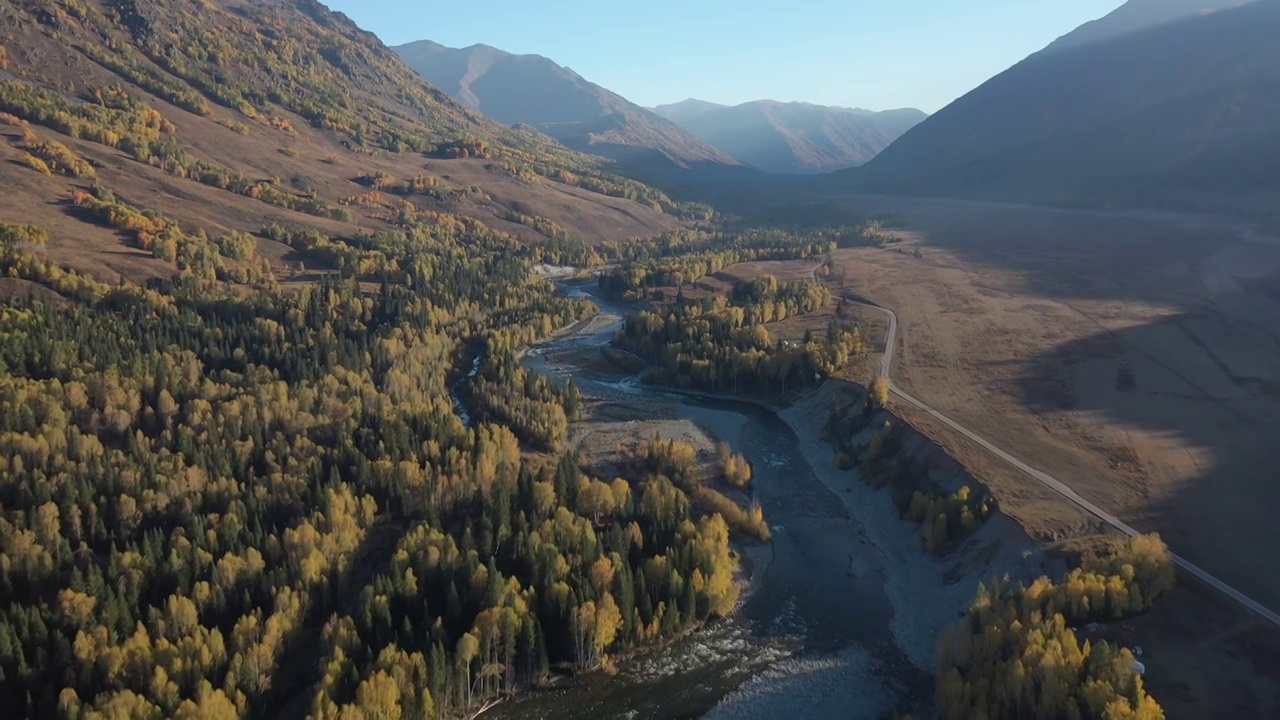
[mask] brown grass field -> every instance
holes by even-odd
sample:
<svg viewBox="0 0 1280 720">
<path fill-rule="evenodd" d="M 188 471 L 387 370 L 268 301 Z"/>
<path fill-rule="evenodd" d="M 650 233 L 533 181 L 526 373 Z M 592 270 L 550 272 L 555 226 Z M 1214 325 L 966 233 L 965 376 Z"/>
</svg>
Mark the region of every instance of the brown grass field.
<svg viewBox="0 0 1280 720">
<path fill-rule="evenodd" d="M 69 201 L 71 194 L 101 181 L 127 203 L 179 219 L 189 230 L 204 229 L 213 238 L 232 230 L 256 233 L 271 224 L 317 229 L 333 237 L 350 237 L 358 232 L 392 229 L 381 217 L 389 215 L 396 197 L 385 193 L 378 207 L 353 206 L 354 222 L 346 223 L 293 211 L 168 174 L 105 146 L 69 137 L 37 125 L 0 125 L 0 183 L 6 191 L 0 206 L 0 223 L 37 223 L 51 233 L 45 257 L 63 266 L 97 276 L 100 280 L 140 282 L 174 273 L 173 266 L 136 247 L 126 235 L 84 217 Z M 546 238 L 530 228 L 503 219 L 509 209 L 547 217 L 574 237 L 590 242 L 648 237 L 679 226 L 678 220 L 639 204 L 547 180 L 526 183 L 494 170 L 494 162 L 476 159 L 440 160 L 413 154 L 357 154 L 343 149 L 333 138 L 294 116 L 294 134 L 254 125 L 242 136 L 216 123 L 216 117 L 195 117 L 156 100 L 156 104 L 175 124 L 193 156 L 215 162 L 254 179 L 278 178 L 291 193 L 306 188 L 333 205 L 369 191 L 355 180 L 362 174 L 382 172 L 401 179 L 422 175 L 440 178 L 445 184 L 443 201 L 415 195 L 412 199 L 420 209 L 474 217 L 493 228 L 536 243 Z M 47 177 L 22 165 L 22 131 L 33 131 L 40 139 L 60 141 L 96 166 L 96 178 Z M 278 243 L 260 238 L 259 253 L 278 268 L 317 267 L 315 262 Z M 481 194 L 466 190 L 472 186 L 484 186 Z"/>
<path fill-rule="evenodd" d="M 1091 214 L 992 204 L 877 197 L 847 201 L 853 212 L 890 212 L 906 218 L 903 248 L 838 250 L 830 283 L 844 274 L 843 292 L 895 310 L 900 322 L 894 381 L 914 395 L 1142 530 L 1160 532 L 1172 549 L 1265 605 L 1280 609 L 1280 575 L 1274 572 L 1280 547 L 1280 447 L 1274 440 L 1280 427 L 1280 243 L 1212 220 L 1151 214 Z M 1149 650 L 1149 680 L 1172 717 L 1280 717 L 1280 633 L 1205 588 L 1185 585 L 1148 616 L 1122 628 Z M 919 413 L 900 411 L 992 487 L 1006 511 L 1046 544 L 1092 531 L 1094 523 L 1050 491 Z M 786 280 L 802 277 L 813 261 L 753 263 L 725 269 L 722 278 L 748 278 L 765 272 Z M 793 320 L 799 328 L 826 320 Z"/>
</svg>

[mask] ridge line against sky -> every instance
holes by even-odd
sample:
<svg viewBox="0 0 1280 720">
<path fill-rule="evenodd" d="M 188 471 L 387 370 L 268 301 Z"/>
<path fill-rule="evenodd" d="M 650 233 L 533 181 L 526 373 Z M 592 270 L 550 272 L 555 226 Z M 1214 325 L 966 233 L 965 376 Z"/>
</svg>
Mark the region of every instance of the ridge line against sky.
<svg viewBox="0 0 1280 720">
<path fill-rule="evenodd" d="M 511 53 L 542 55 L 647 108 L 693 98 L 729 105 L 765 99 L 883 110 L 912 107 L 932 113 L 1087 21 L 1099 18 L 1123 4 L 1123 0 L 973 0 L 961 3 L 954 0 L 793 0 L 787 3 L 767 3 L 760 0 L 653 0 L 643 6 L 587 0 L 555 0 L 551 3 L 525 0 L 470 0 L 466 3 L 413 0 L 322 0 L 392 46 L 425 39 L 456 48 L 483 43 Z"/>
</svg>

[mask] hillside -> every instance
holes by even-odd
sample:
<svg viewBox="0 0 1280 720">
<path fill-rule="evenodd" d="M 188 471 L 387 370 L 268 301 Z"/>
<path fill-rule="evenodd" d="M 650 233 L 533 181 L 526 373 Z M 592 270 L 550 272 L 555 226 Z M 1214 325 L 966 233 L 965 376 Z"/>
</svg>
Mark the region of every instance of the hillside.
<svg viewBox="0 0 1280 720">
<path fill-rule="evenodd" d="M 683 168 L 697 163 L 736 164 L 732 159 L 676 125 L 540 55 L 514 55 L 482 44 L 457 50 L 427 40 L 394 48 L 407 64 L 428 80 L 470 108 L 505 125 L 528 124 L 572 148 L 620 160 L 634 160 L 658 153 Z"/>
<path fill-rule="evenodd" d="M 739 161 L 764 171 L 775 173 L 822 173 L 860 165 L 874 157 L 897 138 L 926 117 L 921 111 L 908 109 L 880 112 L 797 103 L 759 101 L 731 107 L 695 100 L 655 108 L 655 112 L 673 121 Z"/>
<path fill-rule="evenodd" d="M 1273 121 L 1280 109 L 1280 45 L 1273 41 L 1280 28 L 1280 3 L 1267 0 L 1242 7 L 1186 18 L 1108 40 L 1033 56 L 979 87 L 915 128 L 865 167 L 842 176 L 846 184 L 882 192 L 946 195 L 1095 206 L 1116 205 L 1174 207 L 1185 210 L 1269 213 L 1280 195 L 1280 130 Z"/>
<path fill-rule="evenodd" d="M 156 211 L 215 237 L 230 231 L 257 233 L 270 224 L 313 228 L 336 238 L 401 227 L 402 214 L 437 213 L 475 218 L 497 230 L 533 241 L 560 235 L 592 241 L 647 236 L 675 227 L 671 203 L 662 193 L 610 174 L 598 159 L 568 151 L 535 132 L 506 128 L 475 115 L 424 82 L 374 37 L 316 3 L 277 0 L 144 3 L 51 3 L 25 0 L 0 5 L 0 181 L 6 189 L 0 222 L 41 222 L 51 233 L 48 255 L 76 268 L 108 276 L 145 277 L 172 273 L 174 265 L 130 246 L 139 244 L 91 221 L 68 204 L 73 192 L 99 183 L 136 208 Z M 295 252 L 264 239 L 260 247 L 267 260 L 302 263 Z"/>
</svg>

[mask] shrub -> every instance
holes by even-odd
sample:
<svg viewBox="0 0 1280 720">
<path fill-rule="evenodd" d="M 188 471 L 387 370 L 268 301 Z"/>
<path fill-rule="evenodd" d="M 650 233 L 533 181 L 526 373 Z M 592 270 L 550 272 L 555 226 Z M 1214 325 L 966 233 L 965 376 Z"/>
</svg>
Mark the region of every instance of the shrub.
<svg viewBox="0 0 1280 720">
<path fill-rule="evenodd" d="M 220 125 L 239 135 L 247 135 L 249 131 L 249 127 L 245 124 L 235 120 L 227 118 L 220 118 L 215 121 Z"/>
<path fill-rule="evenodd" d="M 45 161 L 30 154 L 26 154 L 21 161 L 28 167 L 47 176 L 52 176 L 52 172 Z"/>
<path fill-rule="evenodd" d="M 852 470 L 856 467 L 856 463 L 853 457 L 844 452 L 837 453 L 836 461 L 838 468 L 843 471 L 848 471 Z"/>
<path fill-rule="evenodd" d="M 750 485 L 752 478 L 752 468 L 746 458 L 740 454 L 734 454 L 727 443 L 720 443 L 717 447 L 717 456 L 725 481 L 731 486 L 742 489 Z"/>
<path fill-rule="evenodd" d="M 91 178 L 95 176 L 96 172 L 92 165 L 65 145 L 55 141 L 45 141 L 28 148 L 31 154 L 43 161 L 50 170 L 77 178 Z"/>
<path fill-rule="evenodd" d="M 276 116 L 272 116 L 268 122 L 269 126 L 275 129 L 283 131 L 291 135 L 296 135 L 296 131 L 290 122 L 286 119 Z"/>
<path fill-rule="evenodd" d="M 246 260 L 253 257 L 256 252 L 256 239 L 250 234 L 239 232 L 233 232 L 219 238 L 216 242 L 222 254 L 230 258 L 240 260 Z"/>
<path fill-rule="evenodd" d="M 755 502 L 748 508 L 744 508 L 723 494 L 706 487 L 698 487 L 691 494 L 693 504 L 706 514 L 717 514 L 723 517 L 730 527 L 762 542 L 768 542 L 771 538 L 771 530 L 763 515 L 763 509 Z"/>
<path fill-rule="evenodd" d="M 33 225 L 16 225 L 0 224 L 0 250 L 8 254 L 18 253 L 30 248 L 41 248 L 47 243 L 48 233 L 44 228 Z"/>
</svg>

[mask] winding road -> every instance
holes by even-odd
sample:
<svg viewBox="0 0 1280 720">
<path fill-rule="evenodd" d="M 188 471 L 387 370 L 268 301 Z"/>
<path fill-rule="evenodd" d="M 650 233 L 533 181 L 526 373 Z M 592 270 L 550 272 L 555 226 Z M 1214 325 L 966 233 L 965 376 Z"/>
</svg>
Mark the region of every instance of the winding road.
<svg viewBox="0 0 1280 720">
<path fill-rule="evenodd" d="M 1058 479 L 1025 463 L 982 437 L 975 432 L 904 391 L 893 382 L 891 375 L 892 364 L 897 345 L 898 317 L 893 311 L 877 305 L 852 298 L 841 296 L 845 301 L 887 315 L 890 321 L 878 376 L 886 382 L 893 396 L 933 417 L 1027 475 L 1044 486 L 1056 492 L 1080 508 L 1121 532 L 1131 537 L 1138 536 L 1141 532 L 1077 493 Z M 1280 615 L 1198 566 L 1176 554 L 1171 553 L 1176 566 L 1273 624 L 1280 627 Z M 816 273 L 822 263 L 810 271 L 810 279 L 816 282 Z"/>
</svg>

